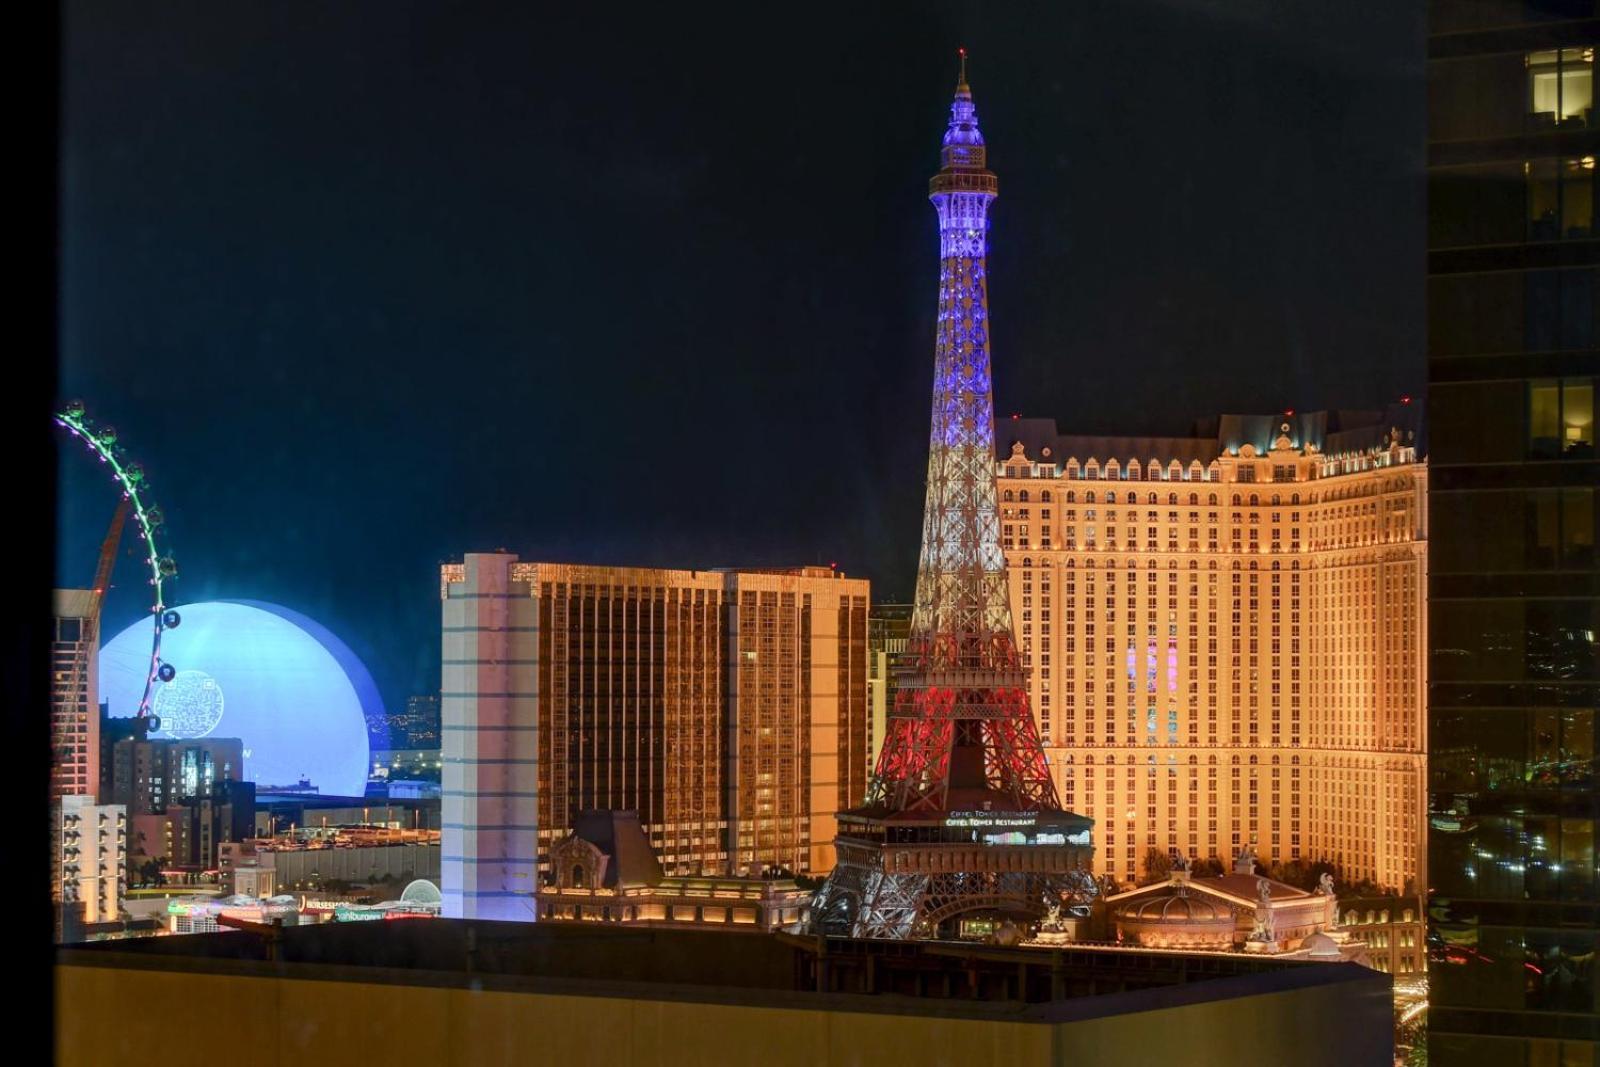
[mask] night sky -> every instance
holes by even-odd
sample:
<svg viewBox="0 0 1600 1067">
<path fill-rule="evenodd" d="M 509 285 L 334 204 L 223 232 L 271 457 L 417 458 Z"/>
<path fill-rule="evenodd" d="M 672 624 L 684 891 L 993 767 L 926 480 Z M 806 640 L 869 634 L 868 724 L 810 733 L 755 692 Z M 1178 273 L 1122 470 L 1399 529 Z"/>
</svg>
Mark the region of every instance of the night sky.
<svg viewBox="0 0 1600 1067">
<path fill-rule="evenodd" d="M 682 5 L 538 13 L 513 5 L 377 3 L 67 3 L 63 91 L 61 391 L 118 428 L 167 513 L 181 576 L 172 599 L 271 599 L 319 618 L 366 658 L 390 706 L 438 686 L 437 563 L 466 551 L 507 548 L 529 559 L 693 567 L 827 563 L 873 579 L 875 599 L 904 597 L 914 576 L 928 419 L 937 270 L 935 215 L 926 198 L 962 46 L 1001 196 L 994 209 L 990 263 L 997 411 L 1056 417 L 1072 433 L 1184 433 L 1194 418 L 1218 412 L 1374 406 L 1422 388 L 1422 11 L 1385 0 L 1126 0 L 1120 3 L 795 5 L 781 22 L 737 7 L 691 15 Z M 85 585 L 116 498 L 86 455 L 63 451 L 59 583 Z M 144 585 L 126 549 L 105 621 L 109 633 L 140 617 Z"/>
</svg>

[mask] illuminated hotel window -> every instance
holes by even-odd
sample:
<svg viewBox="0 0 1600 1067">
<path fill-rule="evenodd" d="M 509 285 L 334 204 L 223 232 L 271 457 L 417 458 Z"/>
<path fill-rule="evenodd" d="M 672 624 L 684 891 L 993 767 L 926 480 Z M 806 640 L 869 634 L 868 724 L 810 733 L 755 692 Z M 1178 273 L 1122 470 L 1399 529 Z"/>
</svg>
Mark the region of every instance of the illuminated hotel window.
<svg viewBox="0 0 1600 1067">
<path fill-rule="evenodd" d="M 1527 59 L 1529 75 L 1530 125 L 1535 129 L 1593 126 L 1593 48 L 1567 48 L 1530 53 Z"/>
<path fill-rule="evenodd" d="M 1528 455 L 1533 459 L 1592 458 L 1594 454 L 1594 426 L 1593 381 L 1589 379 L 1544 379 L 1530 382 L 1528 396 Z"/>
</svg>

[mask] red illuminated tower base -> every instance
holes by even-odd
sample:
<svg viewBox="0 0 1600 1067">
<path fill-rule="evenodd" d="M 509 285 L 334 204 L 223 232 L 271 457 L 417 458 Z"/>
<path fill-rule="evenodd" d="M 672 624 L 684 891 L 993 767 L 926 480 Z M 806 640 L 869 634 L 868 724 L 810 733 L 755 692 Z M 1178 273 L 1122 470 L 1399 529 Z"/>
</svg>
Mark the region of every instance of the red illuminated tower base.
<svg viewBox="0 0 1600 1067">
<path fill-rule="evenodd" d="M 998 523 L 986 268 L 987 208 L 997 194 L 966 79 L 964 52 L 962 72 L 931 193 L 940 221 L 941 271 L 931 436 L 923 536 L 913 619 L 896 700 L 866 806 L 838 814 L 837 865 L 812 904 L 813 928 L 833 935 L 887 938 L 946 937 L 985 932 L 1006 918 L 1021 923 L 1093 897 L 1091 820 L 1061 810 L 1028 705 L 1026 683 L 1014 637 Z"/>
</svg>

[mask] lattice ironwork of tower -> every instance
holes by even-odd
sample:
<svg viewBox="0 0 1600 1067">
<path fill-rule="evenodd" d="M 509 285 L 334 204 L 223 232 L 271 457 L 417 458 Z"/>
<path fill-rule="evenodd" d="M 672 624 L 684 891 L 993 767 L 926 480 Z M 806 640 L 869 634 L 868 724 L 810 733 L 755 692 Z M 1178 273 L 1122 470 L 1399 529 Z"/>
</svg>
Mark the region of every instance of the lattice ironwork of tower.
<svg viewBox="0 0 1600 1067">
<path fill-rule="evenodd" d="M 813 925 L 824 934 L 884 938 L 948 937 L 1008 918 L 1025 921 L 1054 908 L 1083 904 L 1093 895 L 1091 820 L 1061 810 L 1028 703 L 1026 679 L 1016 646 L 998 523 L 986 260 L 989 205 L 998 195 L 966 77 L 965 52 L 930 199 L 938 211 L 941 259 L 931 431 L 923 534 L 913 618 L 907 648 L 897 665 L 898 691 L 865 806 L 838 814 L 837 865 L 812 904 Z"/>
</svg>

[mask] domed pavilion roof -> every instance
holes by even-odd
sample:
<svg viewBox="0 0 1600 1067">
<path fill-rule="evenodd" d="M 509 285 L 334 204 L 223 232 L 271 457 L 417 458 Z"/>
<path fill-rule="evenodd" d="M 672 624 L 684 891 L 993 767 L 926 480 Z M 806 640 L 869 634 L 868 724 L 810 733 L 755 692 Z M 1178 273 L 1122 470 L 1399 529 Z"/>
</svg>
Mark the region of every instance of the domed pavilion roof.
<svg viewBox="0 0 1600 1067">
<path fill-rule="evenodd" d="M 1230 911 L 1201 896 L 1177 892 L 1129 901 L 1117 911 L 1117 917 L 1131 922 L 1169 924 L 1218 923 L 1232 924 L 1234 920 Z"/>
</svg>

